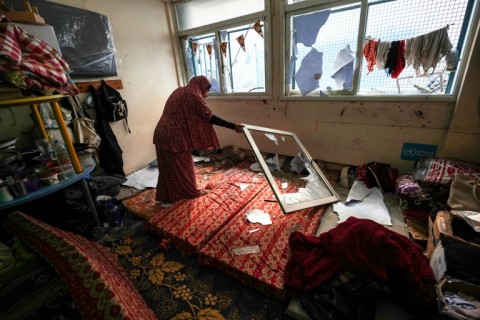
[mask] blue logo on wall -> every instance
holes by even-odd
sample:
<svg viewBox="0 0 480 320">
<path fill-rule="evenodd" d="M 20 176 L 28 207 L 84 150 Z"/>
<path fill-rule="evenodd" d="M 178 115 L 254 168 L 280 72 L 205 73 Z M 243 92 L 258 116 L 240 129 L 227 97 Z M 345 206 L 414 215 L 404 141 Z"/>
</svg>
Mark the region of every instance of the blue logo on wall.
<svg viewBox="0 0 480 320">
<path fill-rule="evenodd" d="M 412 143 L 404 143 L 403 146 L 401 155 L 401 159 L 404 160 L 411 160 L 415 161 L 423 157 L 434 157 L 436 154 L 437 149 L 437 145 L 432 145 Z"/>
</svg>

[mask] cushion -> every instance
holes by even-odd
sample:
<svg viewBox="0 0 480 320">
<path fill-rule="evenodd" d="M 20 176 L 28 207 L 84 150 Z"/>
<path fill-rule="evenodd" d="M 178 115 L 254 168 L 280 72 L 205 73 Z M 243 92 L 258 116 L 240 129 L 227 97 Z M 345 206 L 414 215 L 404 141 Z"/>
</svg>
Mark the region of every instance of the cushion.
<svg viewBox="0 0 480 320">
<path fill-rule="evenodd" d="M 84 319 L 156 319 L 155 315 L 143 299 L 114 255 L 105 247 L 76 234 L 58 229 L 23 213 L 19 211 L 14 211 L 9 214 L 5 227 L 34 249 L 50 263 L 63 280 L 69 289 Z"/>
<path fill-rule="evenodd" d="M 428 189 L 420 185 L 415 179 L 412 173 L 408 173 L 399 177 L 396 181 L 396 188 L 395 192 L 398 197 L 402 199 L 418 201 L 428 201 L 432 200 L 432 195 Z"/>
<path fill-rule="evenodd" d="M 446 185 L 450 185 L 451 182 L 455 173 L 463 173 L 473 178 L 480 179 L 480 167 L 466 162 L 455 160 L 435 158 L 423 158 L 415 162 L 413 174 L 416 181 L 427 184 Z"/>
</svg>

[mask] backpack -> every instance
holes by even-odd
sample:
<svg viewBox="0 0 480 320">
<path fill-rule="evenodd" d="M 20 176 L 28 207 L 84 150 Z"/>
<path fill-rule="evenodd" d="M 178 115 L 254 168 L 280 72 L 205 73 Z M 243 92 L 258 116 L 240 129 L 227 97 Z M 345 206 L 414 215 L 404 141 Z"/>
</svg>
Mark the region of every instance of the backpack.
<svg viewBox="0 0 480 320">
<path fill-rule="evenodd" d="M 127 117 L 128 117 L 128 110 L 126 101 L 125 101 L 117 90 L 110 86 L 102 79 L 100 86 L 96 90 L 98 95 L 100 99 L 102 112 L 105 120 L 109 122 L 114 122 L 124 120 L 127 127 L 129 133 L 131 133 L 130 129 L 129 129 Z"/>
</svg>

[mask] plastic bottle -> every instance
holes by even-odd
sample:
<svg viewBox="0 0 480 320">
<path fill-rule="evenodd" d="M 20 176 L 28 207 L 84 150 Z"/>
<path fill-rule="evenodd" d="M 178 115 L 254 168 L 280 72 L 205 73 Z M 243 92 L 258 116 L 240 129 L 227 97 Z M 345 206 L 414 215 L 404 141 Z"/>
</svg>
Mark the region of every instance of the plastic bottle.
<svg viewBox="0 0 480 320">
<path fill-rule="evenodd" d="M 63 179 L 66 180 L 76 175 L 70 158 L 70 157 L 66 148 L 59 140 L 55 140 L 53 146 L 52 146 L 54 154 L 62 172 Z"/>
<path fill-rule="evenodd" d="M 49 140 L 45 139 L 37 139 L 35 142 L 35 143 L 37 147 L 40 151 L 42 155 L 50 159 L 55 159 L 55 157 L 53 151 L 52 145 Z"/>
<path fill-rule="evenodd" d="M 105 216 L 109 225 L 109 227 L 116 228 L 121 226 L 123 222 L 123 219 L 122 214 L 118 208 L 115 204 L 111 202 L 107 202 L 106 205 L 105 212 Z"/>
</svg>

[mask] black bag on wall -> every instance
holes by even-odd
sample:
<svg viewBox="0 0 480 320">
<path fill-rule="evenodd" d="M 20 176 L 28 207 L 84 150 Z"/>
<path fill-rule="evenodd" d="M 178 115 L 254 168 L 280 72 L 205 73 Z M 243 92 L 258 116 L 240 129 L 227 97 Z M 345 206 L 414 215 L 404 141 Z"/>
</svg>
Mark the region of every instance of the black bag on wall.
<svg viewBox="0 0 480 320">
<path fill-rule="evenodd" d="M 120 93 L 115 89 L 107 84 L 103 79 L 100 85 L 97 90 L 97 93 L 100 100 L 100 105 L 105 120 L 109 122 L 114 122 L 124 120 L 126 124 L 129 133 L 131 133 L 128 124 L 128 109 L 126 101 L 122 97 Z"/>
</svg>

